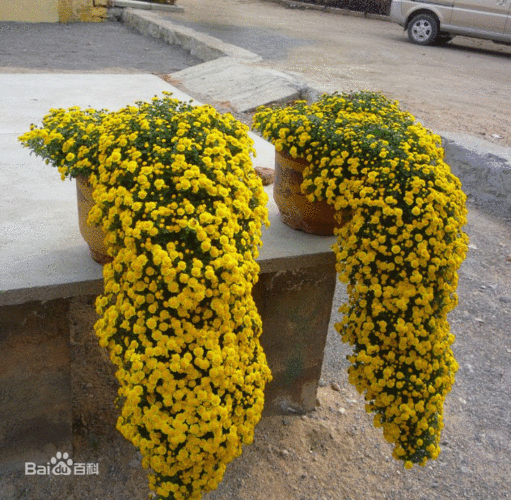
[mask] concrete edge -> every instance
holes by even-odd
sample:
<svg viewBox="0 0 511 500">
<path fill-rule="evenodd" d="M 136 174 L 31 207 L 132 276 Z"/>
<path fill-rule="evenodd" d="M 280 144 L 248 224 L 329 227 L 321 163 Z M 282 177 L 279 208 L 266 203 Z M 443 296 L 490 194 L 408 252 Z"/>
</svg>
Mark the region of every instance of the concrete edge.
<svg viewBox="0 0 511 500">
<path fill-rule="evenodd" d="M 231 57 L 239 61 L 256 62 L 261 61 L 262 57 L 249 51 L 227 43 L 213 37 L 196 31 L 190 28 L 177 25 L 168 20 L 160 18 L 156 13 L 128 8 L 122 12 L 122 21 L 126 24 L 142 33 L 158 38 L 162 39 L 168 43 L 181 46 L 195 56 L 205 61 L 210 61 L 222 57 Z"/>
<path fill-rule="evenodd" d="M 445 132 L 439 132 L 445 153 L 445 161 L 451 167 L 451 172 L 459 178 L 462 184 L 462 188 L 469 201 L 497 216 L 502 217 L 511 221 L 511 148 L 496 145 L 468 135 Z"/>
<path fill-rule="evenodd" d="M 103 292 L 104 284 L 103 279 L 97 280 L 51 285 L 16 289 L 0 292 L 0 307 L 4 306 L 19 305 L 36 301 L 45 302 L 56 299 L 70 298 L 82 295 L 98 295 Z"/>
<path fill-rule="evenodd" d="M 7 306 L 20 305 L 31 302 L 45 302 L 56 299 L 72 298 L 77 296 L 98 295 L 103 294 L 104 284 L 103 279 L 89 281 L 75 282 L 9 290 L 4 292 L 0 292 L 0 307 Z M 259 257 L 256 261 L 260 267 L 260 274 L 266 274 L 278 272 L 291 271 L 322 265 L 335 264 L 335 257 L 333 252 L 326 251 L 317 253 L 283 258 L 281 257 L 260 260 Z"/>
<path fill-rule="evenodd" d="M 135 0 L 111 0 L 111 6 L 119 8 L 134 8 L 144 10 L 149 10 L 169 12 L 174 12 L 181 13 L 186 12 L 184 8 L 173 5 L 168 5 L 153 3 L 143 2 Z"/>
</svg>

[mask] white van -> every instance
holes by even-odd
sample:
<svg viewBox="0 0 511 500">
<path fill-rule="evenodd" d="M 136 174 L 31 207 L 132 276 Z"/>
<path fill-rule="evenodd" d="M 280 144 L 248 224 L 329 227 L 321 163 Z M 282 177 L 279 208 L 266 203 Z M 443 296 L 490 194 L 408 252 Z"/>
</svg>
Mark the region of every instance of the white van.
<svg viewBox="0 0 511 500">
<path fill-rule="evenodd" d="M 448 42 L 456 35 L 460 35 L 488 39 L 498 43 L 511 44 L 511 0 L 392 0 L 390 14 L 391 21 L 400 24 L 408 33 L 408 37 L 411 42 L 422 45 L 440 44 Z"/>
</svg>

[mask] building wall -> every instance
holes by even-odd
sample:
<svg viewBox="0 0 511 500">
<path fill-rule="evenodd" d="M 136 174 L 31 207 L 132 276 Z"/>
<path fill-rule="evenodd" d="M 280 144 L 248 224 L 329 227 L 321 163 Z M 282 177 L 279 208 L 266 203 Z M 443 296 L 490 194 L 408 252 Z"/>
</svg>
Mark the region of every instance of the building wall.
<svg viewBox="0 0 511 500">
<path fill-rule="evenodd" d="M 35 22 L 79 22 L 102 21 L 106 16 L 106 8 L 108 5 L 108 0 L 0 0 L 0 21 Z"/>
<path fill-rule="evenodd" d="M 59 0 L 0 0 L 0 21 L 42 22 L 59 22 L 58 9 Z"/>
</svg>

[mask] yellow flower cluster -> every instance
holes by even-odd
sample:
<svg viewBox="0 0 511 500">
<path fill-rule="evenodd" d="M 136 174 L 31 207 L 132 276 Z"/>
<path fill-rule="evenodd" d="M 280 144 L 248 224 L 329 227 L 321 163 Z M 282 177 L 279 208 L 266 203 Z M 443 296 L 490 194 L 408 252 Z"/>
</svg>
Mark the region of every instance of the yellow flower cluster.
<svg viewBox="0 0 511 500">
<path fill-rule="evenodd" d="M 119 395 L 123 407 L 116 427 L 143 455 L 143 466 L 150 469 L 149 484 L 159 497 L 175 500 L 199 500 L 204 492 L 216 488 L 223 476 L 227 464 L 241 454 L 242 446 L 251 442 L 264 405 L 264 386 L 272 378 L 259 339 L 262 329 L 261 320 L 252 297 L 252 288 L 258 279 L 259 267 L 255 261 L 261 241 L 261 224 L 269 224 L 266 206 L 267 196 L 252 166 L 250 155 L 255 152 L 246 127 L 229 115 L 220 115 L 210 106 L 193 107 L 166 96 L 104 114 L 95 128 L 97 163 L 90 176 L 96 204 L 89 214 L 89 222 L 103 226 L 113 262 L 104 266 L 104 293 L 97 298 L 96 309 L 101 316 L 95 326 L 100 345 L 108 348 L 120 384 Z"/>
<path fill-rule="evenodd" d="M 311 201 L 325 199 L 333 206 L 347 223 L 336 231 L 338 240 L 334 247 L 339 279 L 348 285 L 349 303 L 342 306 L 343 320 L 335 326 L 343 340 L 353 346 L 349 379 L 366 398 L 366 411 L 375 413 L 374 424 L 382 428 L 386 439 L 395 444 L 393 456 L 404 461 L 407 468 L 438 457 L 444 399 L 454 383 L 454 375 L 458 367 L 450 347 L 454 340 L 447 321 L 447 313 L 456 306 L 457 271 L 466 254 L 468 238 L 461 229 L 466 222 L 465 196 L 460 183 L 443 160 L 440 138 L 415 122 L 414 118 L 379 93 L 360 92 L 353 94 L 324 95 L 318 102 L 308 106 L 302 101 L 292 108 L 262 108 L 254 117 L 255 127 L 279 149 L 284 149 L 294 156 L 305 157 L 311 163 L 304 173 L 302 190 Z"/>
<path fill-rule="evenodd" d="M 97 168 L 98 146 L 98 140 L 102 121 L 107 112 L 103 110 L 98 111 L 91 109 L 82 110 L 76 106 L 68 109 L 52 109 L 43 119 L 42 127 L 38 127 L 32 124 L 29 131 L 19 137 L 20 142 L 26 147 L 30 148 L 32 152 L 44 159 L 46 163 L 57 167 L 63 180 L 67 177 L 76 177 L 80 175 L 88 176 Z"/>
</svg>

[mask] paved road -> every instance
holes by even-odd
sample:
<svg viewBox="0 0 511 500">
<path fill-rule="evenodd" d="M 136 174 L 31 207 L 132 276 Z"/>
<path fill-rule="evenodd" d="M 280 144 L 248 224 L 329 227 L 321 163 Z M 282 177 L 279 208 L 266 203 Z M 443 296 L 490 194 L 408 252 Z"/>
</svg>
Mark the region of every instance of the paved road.
<svg viewBox="0 0 511 500">
<path fill-rule="evenodd" d="M 189 26 L 260 54 L 265 59 L 261 65 L 284 71 L 301 73 L 310 85 L 324 91 L 363 89 L 381 90 L 390 97 L 397 99 L 428 126 L 437 131 L 465 132 L 502 145 L 511 146 L 511 119 L 509 99 L 511 76 L 511 47 L 500 45 L 487 41 L 458 37 L 444 47 L 421 47 L 409 43 L 401 27 L 392 23 L 363 18 L 335 15 L 309 10 L 292 10 L 271 2 L 256 0 L 216 0 L 210 3 L 199 0 L 178 0 L 187 12 L 180 14 L 166 14 L 167 19 Z M 499 135 L 500 139 L 492 138 L 493 134 Z"/>
</svg>

